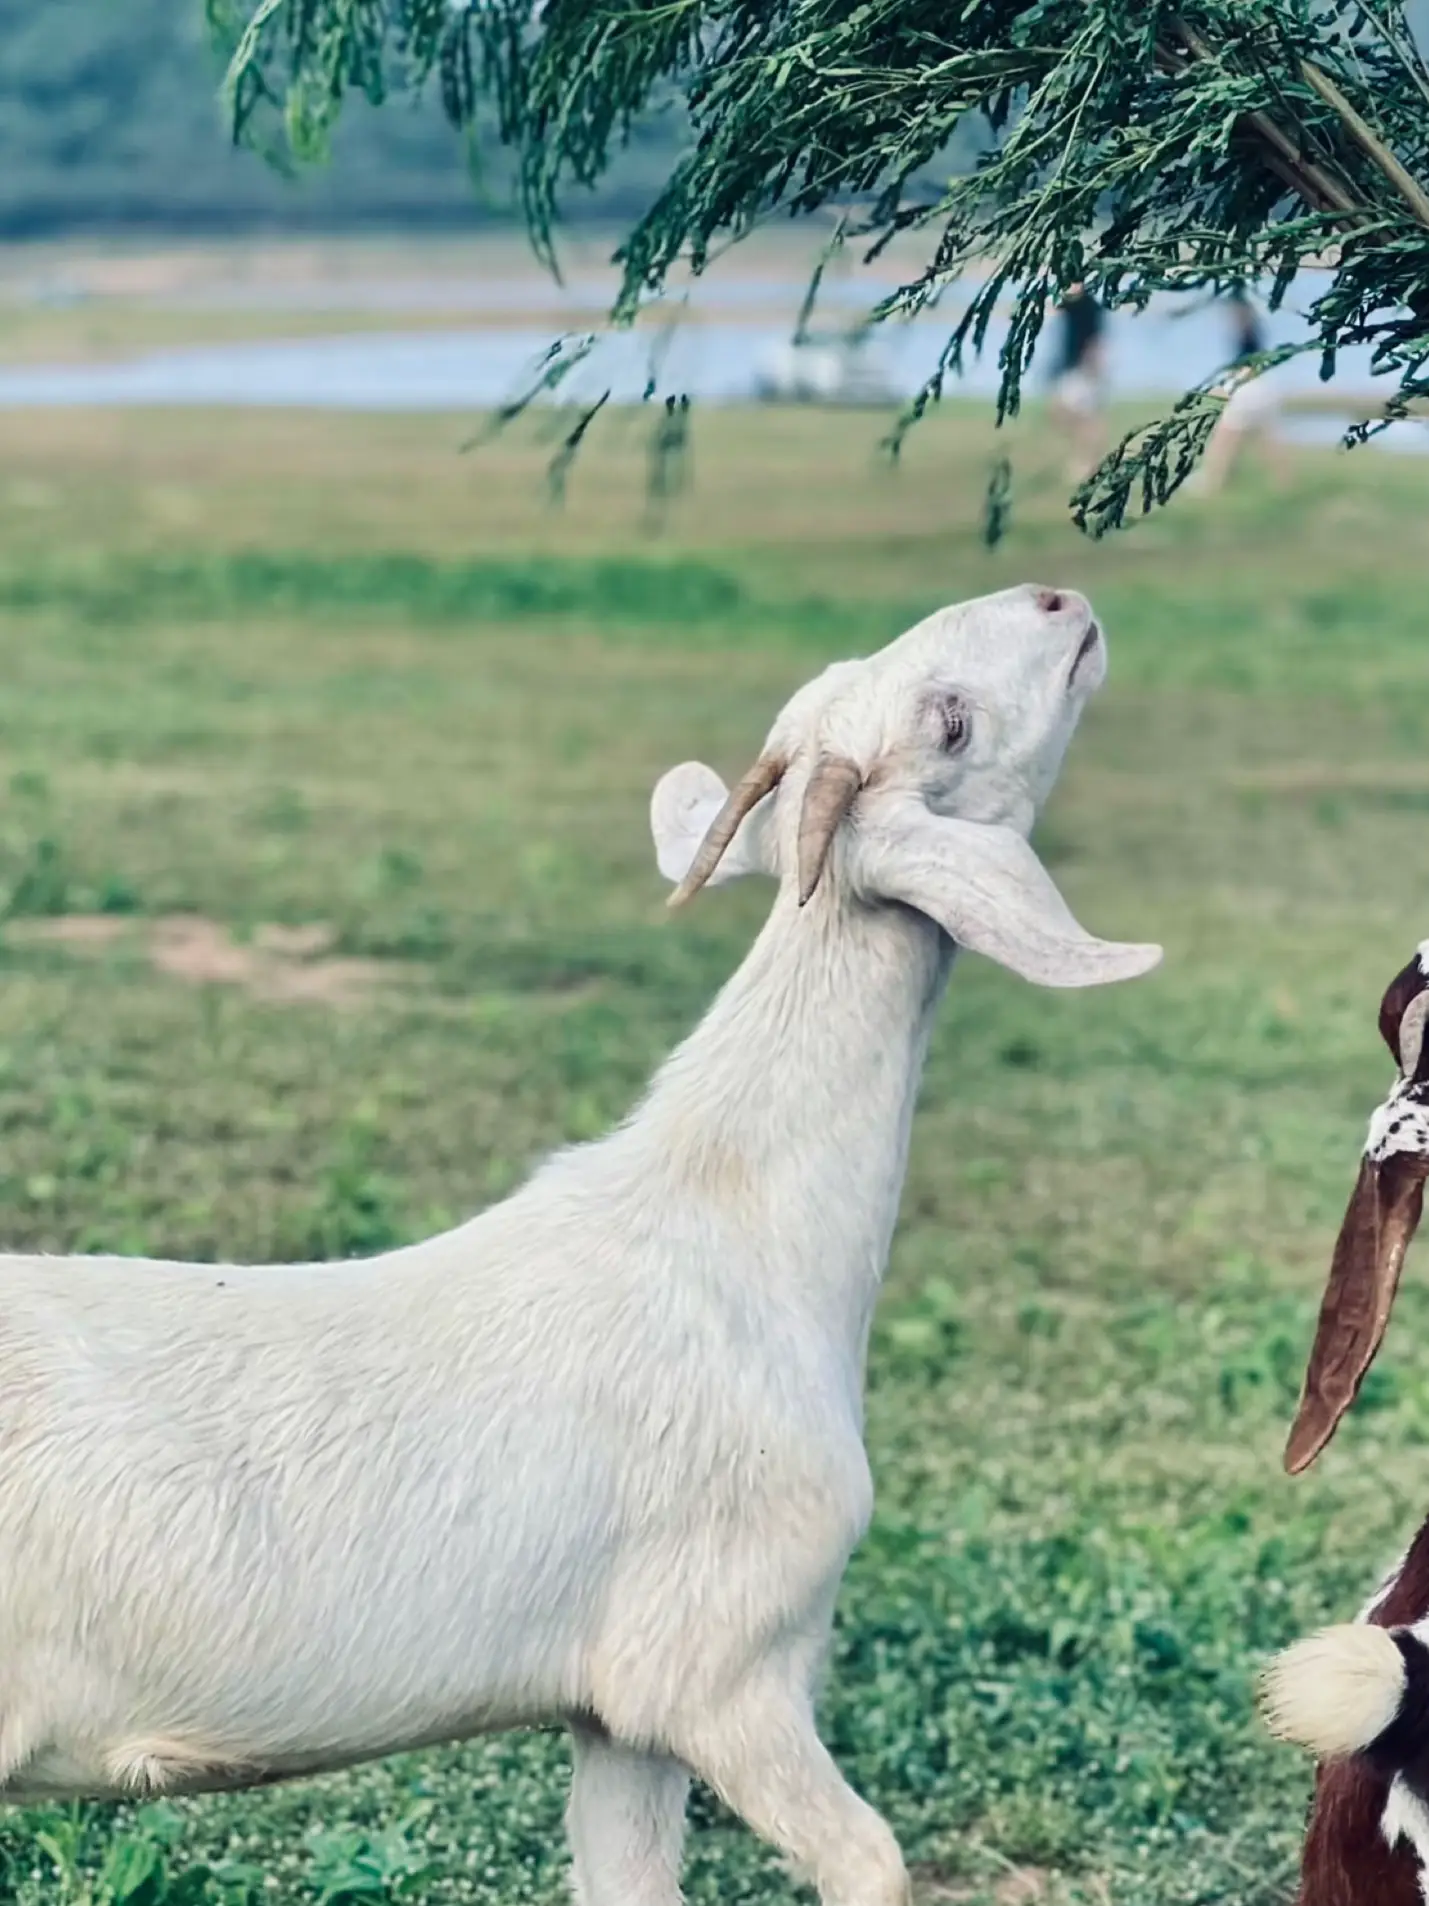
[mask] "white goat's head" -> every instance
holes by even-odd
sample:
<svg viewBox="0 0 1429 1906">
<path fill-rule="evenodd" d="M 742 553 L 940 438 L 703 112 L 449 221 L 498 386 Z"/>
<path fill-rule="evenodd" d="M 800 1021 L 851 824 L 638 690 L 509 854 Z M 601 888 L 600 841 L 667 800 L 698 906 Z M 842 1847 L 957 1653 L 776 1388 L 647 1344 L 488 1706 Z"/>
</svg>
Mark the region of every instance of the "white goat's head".
<svg viewBox="0 0 1429 1906">
<path fill-rule="evenodd" d="M 1047 986 L 1083 986 L 1139 976 L 1159 962 L 1160 947 L 1097 941 L 1076 923 L 1025 839 L 1054 780 L 1085 701 L 1106 677 L 1105 641 L 1087 600 L 1076 592 L 1026 585 L 943 609 L 865 660 L 834 664 L 794 696 L 780 714 L 757 761 L 732 791 L 704 764 L 686 763 L 662 777 L 652 799 L 651 820 L 661 872 L 678 884 L 670 904 L 681 904 L 701 888 L 753 872 L 770 873 L 805 906 L 818 893 L 822 909 L 840 904 L 901 904 L 928 918 L 952 938 Z"/>
</svg>

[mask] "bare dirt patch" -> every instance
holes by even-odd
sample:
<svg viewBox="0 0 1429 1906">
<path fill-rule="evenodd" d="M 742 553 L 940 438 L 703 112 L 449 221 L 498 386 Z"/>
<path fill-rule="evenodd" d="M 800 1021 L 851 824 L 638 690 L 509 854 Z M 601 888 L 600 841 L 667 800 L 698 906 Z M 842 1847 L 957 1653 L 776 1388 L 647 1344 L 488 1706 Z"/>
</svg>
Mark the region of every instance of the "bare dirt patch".
<svg viewBox="0 0 1429 1906">
<path fill-rule="evenodd" d="M 1024 1867 L 1010 1870 L 993 1884 L 991 1895 L 997 1906 L 1046 1906 L 1051 1898 L 1049 1875 L 1040 1868 Z M 978 1887 L 925 1877 L 921 1885 L 915 1885 L 915 1898 L 919 1906 L 964 1906 L 974 1898 L 988 1898 L 986 1886 Z"/>
<path fill-rule="evenodd" d="M 6 938 L 14 943 L 54 945 L 79 954 L 100 953 L 128 939 L 141 946 L 157 973 L 185 984 L 233 986 L 273 1003 L 315 1003 L 338 1009 L 359 1006 L 381 988 L 409 975 L 411 970 L 394 962 L 344 957 L 333 953 L 334 929 L 322 923 L 260 926 L 249 939 L 238 940 L 227 926 L 199 914 L 170 915 L 148 923 L 107 915 L 73 915 L 11 921 L 4 928 Z"/>
<path fill-rule="evenodd" d="M 100 914 L 76 914 L 53 917 L 17 920 L 7 923 L 5 930 L 7 938 L 19 944 L 57 944 L 76 949 L 101 949 L 113 944 L 131 930 L 132 923 L 119 916 Z"/>
<path fill-rule="evenodd" d="M 995 1896 L 999 1906 L 1036 1906 L 1048 1897 L 1048 1879 L 1046 1874 L 1035 1868 L 1025 1868 L 1008 1874 L 996 1885 Z"/>
</svg>

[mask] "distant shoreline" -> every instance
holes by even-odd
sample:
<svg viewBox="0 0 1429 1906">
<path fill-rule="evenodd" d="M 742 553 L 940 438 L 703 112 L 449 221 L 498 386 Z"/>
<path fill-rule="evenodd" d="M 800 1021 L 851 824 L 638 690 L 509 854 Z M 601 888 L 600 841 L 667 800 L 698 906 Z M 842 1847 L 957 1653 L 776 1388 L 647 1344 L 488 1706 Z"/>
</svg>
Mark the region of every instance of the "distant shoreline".
<svg viewBox="0 0 1429 1906">
<path fill-rule="evenodd" d="M 583 308 L 604 312 L 615 295 L 619 275 L 611 261 L 624 233 L 619 226 L 571 227 L 558 240 L 564 290 L 534 253 L 523 230 L 515 226 L 439 230 L 287 233 L 259 232 L 236 236 L 126 232 L 0 240 L 0 301 L 83 298 L 203 305 L 220 297 L 229 303 L 337 310 L 345 299 L 387 309 L 431 305 L 458 283 L 469 290 L 499 273 L 507 282 L 521 280 L 537 292 L 522 308 L 543 311 L 570 308 L 579 285 Z M 802 289 L 819 258 L 829 228 L 814 221 L 771 222 L 720 252 L 698 280 L 679 268 L 670 276 L 673 294 L 696 284 L 796 280 Z M 834 292 L 860 290 L 870 302 L 914 278 L 925 264 L 931 241 L 909 233 L 887 248 L 872 267 L 863 267 L 853 246 L 829 265 L 825 283 Z M 978 263 L 962 274 L 969 285 L 984 283 L 991 266 Z M 469 308 L 466 291 L 447 309 Z M 1310 269 L 1331 269 L 1329 261 L 1307 261 Z"/>
</svg>

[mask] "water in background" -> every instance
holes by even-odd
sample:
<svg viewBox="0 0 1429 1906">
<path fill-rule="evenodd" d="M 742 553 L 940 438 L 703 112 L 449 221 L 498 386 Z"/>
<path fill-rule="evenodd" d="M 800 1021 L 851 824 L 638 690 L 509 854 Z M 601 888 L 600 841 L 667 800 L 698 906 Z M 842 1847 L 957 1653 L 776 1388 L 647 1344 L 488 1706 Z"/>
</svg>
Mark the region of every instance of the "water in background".
<svg viewBox="0 0 1429 1906">
<path fill-rule="evenodd" d="M 485 410 L 508 401 L 525 386 L 560 330 L 555 319 L 548 325 L 501 325 L 433 332 L 375 333 L 166 349 L 100 365 L 22 366 L 0 372 L 0 406 L 288 406 L 370 410 Z M 704 404 L 745 402 L 757 395 L 769 364 L 787 349 L 790 322 L 706 315 L 772 296 L 769 284 L 711 283 L 700 297 L 699 316 L 667 327 L 604 335 L 562 386 L 563 402 L 590 402 L 608 387 L 615 402 L 639 402 L 654 375 L 659 395 L 683 393 Z M 1165 396 L 1212 374 L 1230 354 L 1228 313 L 1220 307 L 1165 298 L 1142 314 L 1118 314 L 1110 322 L 1107 353 L 1111 388 L 1117 396 Z M 942 315 L 881 327 L 860 351 L 862 377 L 893 402 L 913 394 L 933 371 L 961 305 L 949 300 Z M 1271 374 L 1284 393 L 1340 394 L 1349 403 L 1393 390 L 1395 380 L 1372 375 L 1367 348 L 1342 352 L 1332 388 L 1319 385 L 1317 356 L 1299 358 Z M 949 392 L 985 398 L 996 389 L 1005 317 L 993 325 L 985 351 L 945 386 Z M 1300 313 L 1324 282 L 1323 274 L 1304 273 L 1283 308 L 1266 322 L 1269 343 L 1292 342 L 1307 335 Z M 530 297 L 529 289 L 486 282 L 472 308 L 494 313 Z M 1429 434 L 1420 424 L 1402 424 L 1380 439 L 1401 448 L 1429 447 Z M 1332 416 L 1296 419 L 1295 435 L 1333 437 L 1340 426 Z"/>
</svg>

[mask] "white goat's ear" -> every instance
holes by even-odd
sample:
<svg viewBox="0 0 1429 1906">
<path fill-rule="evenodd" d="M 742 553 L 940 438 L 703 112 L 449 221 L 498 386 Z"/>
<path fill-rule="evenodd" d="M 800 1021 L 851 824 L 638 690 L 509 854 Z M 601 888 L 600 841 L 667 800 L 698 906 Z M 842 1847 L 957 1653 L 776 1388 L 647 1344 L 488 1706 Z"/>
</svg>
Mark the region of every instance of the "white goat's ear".
<svg viewBox="0 0 1429 1906">
<path fill-rule="evenodd" d="M 900 902 L 935 920 L 957 943 L 990 958 L 1037 985 L 1058 988 L 1084 987 L 1135 978 L 1154 968 L 1163 956 L 1159 945 L 1106 942 L 1081 928 L 1028 842 L 1012 828 L 935 816 L 919 800 L 871 804 L 859 824 L 856 863 L 858 882 L 869 896 Z"/>
<path fill-rule="evenodd" d="M 650 821 L 659 872 L 674 885 L 683 880 L 708 829 L 727 799 L 728 789 L 719 775 L 704 763 L 690 761 L 670 769 L 658 781 L 651 796 Z M 706 884 L 715 887 L 747 874 L 774 871 L 765 851 L 769 804 L 766 800 L 746 817 Z"/>
</svg>

